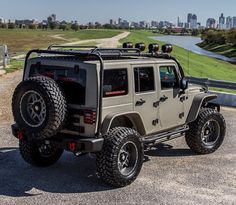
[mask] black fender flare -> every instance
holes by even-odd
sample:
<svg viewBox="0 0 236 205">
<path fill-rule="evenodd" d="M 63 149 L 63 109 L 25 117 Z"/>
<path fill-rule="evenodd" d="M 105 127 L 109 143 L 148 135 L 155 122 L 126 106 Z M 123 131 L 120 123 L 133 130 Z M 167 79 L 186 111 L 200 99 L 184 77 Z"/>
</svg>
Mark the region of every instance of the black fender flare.
<svg viewBox="0 0 236 205">
<path fill-rule="evenodd" d="M 108 132 L 111 126 L 113 120 L 117 117 L 121 117 L 123 116 L 128 118 L 135 126 L 140 135 L 142 135 L 142 136 L 146 134 L 146 130 L 144 125 L 143 122 L 142 118 L 138 112 L 135 112 L 131 111 L 133 112 L 116 113 L 111 113 L 106 116 L 103 121 L 101 129 L 101 133 L 104 135 L 107 131 Z"/>
<path fill-rule="evenodd" d="M 216 94 L 202 93 L 203 94 L 196 95 L 193 100 L 191 108 L 190 108 L 188 116 L 186 122 L 187 124 L 196 120 L 199 113 L 201 106 L 202 108 L 203 103 L 209 102 L 210 101 L 218 97 L 217 96 Z"/>
</svg>

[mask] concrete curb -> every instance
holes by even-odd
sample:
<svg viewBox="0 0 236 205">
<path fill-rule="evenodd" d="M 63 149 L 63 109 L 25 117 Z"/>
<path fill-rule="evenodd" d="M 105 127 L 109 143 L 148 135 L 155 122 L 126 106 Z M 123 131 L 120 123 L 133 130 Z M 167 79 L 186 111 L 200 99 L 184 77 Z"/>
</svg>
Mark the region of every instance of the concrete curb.
<svg viewBox="0 0 236 205">
<path fill-rule="evenodd" d="M 217 99 L 211 101 L 211 102 L 216 103 L 222 106 L 232 107 L 236 107 L 236 94 L 225 93 L 223 92 L 217 92 L 211 91 L 208 93 L 217 94 L 218 98 L 217 96 Z"/>
</svg>

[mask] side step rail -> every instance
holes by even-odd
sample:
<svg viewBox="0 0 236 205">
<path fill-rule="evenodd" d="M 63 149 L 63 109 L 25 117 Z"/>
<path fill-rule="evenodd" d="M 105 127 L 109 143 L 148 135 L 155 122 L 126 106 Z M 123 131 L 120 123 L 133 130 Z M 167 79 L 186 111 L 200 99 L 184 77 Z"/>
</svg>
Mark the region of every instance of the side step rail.
<svg viewBox="0 0 236 205">
<path fill-rule="evenodd" d="M 189 127 L 187 126 L 185 126 L 174 130 L 162 133 L 151 136 L 145 137 L 143 141 L 144 144 L 148 146 L 148 145 L 152 144 L 156 144 L 171 140 L 179 137 L 183 136 L 184 133 L 188 130 L 189 130 Z"/>
</svg>

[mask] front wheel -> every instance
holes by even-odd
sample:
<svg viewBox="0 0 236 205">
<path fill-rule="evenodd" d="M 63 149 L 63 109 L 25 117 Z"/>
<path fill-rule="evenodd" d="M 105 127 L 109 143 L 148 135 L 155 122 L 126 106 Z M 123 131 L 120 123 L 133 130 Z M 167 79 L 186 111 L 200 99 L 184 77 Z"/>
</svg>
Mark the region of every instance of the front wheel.
<svg viewBox="0 0 236 205">
<path fill-rule="evenodd" d="M 58 148 L 52 145 L 45 142 L 39 143 L 34 142 L 36 141 L 28 140 L 21 140 L 19 143 L 19 145 L 20 153 L 23 159 L 28 163 L 35 166 L 42 167 L 46 167 L 52 165 L 58 161 L 61 156 L 63 152 L 63 149 Z"/>
<path fill-rule="evenodd" d="M 199 154 L 208 154 L 213 152 L 217 150 L 221 145 L 223 141 L 225 136 L 226 126 L 225 121 L 223 117 L 220 113 L 213 109 L 207 108 L 202 108 L 199 113 L 199 115 L 197 119 L 193 122 L 189 124 L 189 128 L 190 128 L 187 132 L 185 137 L 186 141 L 186 142 L 190 148 L 190 149 Z"/>
<path fill-rule="evenodd" d="M 111 129 L 104 137 L 104 143 L 103 148 L 101 152 L 97 154 L 97 170 L 98 174 L 102 180 L 111 185 L 117 187 L 123 187 L 130 184 L 135 180 L 139 173 L 142 167 L 144 153 L 143 148 L 143 144 L 140 136 L 135 130 L 128 128 L 121 127 L 117 127 Z"/>
</svg>

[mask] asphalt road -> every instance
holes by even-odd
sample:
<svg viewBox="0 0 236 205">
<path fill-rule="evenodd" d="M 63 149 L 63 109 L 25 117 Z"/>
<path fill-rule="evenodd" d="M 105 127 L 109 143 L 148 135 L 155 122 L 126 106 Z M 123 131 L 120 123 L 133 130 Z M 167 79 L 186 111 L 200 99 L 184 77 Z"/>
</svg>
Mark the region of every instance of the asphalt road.
<svg viewBox="0 0 236 205">
<path fill-rule="evenodd" d="M 104 184 L 96 177 L 95 168 L 95 159 L 87 155 L 79 158 L 74 157 L 71 153 L 65 153 L 58 163 L 48 168 L 38 168 L 32 167 L 24 162 L 19 155 L 18 145 L 17 140 L 11 136 L 10 127 L 10 123 L 0 123 L 0 204 L 4 205 L 9 204 L 41 204 L 137 204 L 231 204 L 236 204 L 236 110 L 224 108 L 222 112 L 226 119 L 227 125 L 227 134 L 224 142 L 221 148 L 215 153 L 208 155 L 196 155 L 189 150 L 183 138 L 176 139 L 166 144 L 161 144 L 156 148 L 146 153 L 146 161 L 139 176 L 135 182 L 126 188 L 114 189 Z"/>
</svg>

